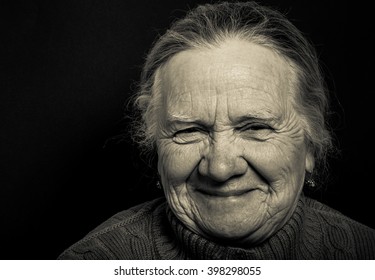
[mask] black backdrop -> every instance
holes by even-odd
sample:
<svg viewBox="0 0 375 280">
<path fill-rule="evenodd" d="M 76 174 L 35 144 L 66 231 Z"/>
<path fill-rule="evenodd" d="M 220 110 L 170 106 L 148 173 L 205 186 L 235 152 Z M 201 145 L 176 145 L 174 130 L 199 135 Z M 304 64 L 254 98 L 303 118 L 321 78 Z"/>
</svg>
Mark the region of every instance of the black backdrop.
<svg viewBox="0 0 375 280">
<path fill-rule="evenodd" d="M 1 25 L 1 64 L 0 121 L 0 259 L 55 259 L 63 250 L 107 218 L 119 211 L 160 194 L 153 186 L 155 180 L 143 159 L 139 159 L 137 150 L 129 140 L 119 142 L 115 136 L 127 130 L 124 105 L 134 89 L 145 55 L 156 35 L 164 30 L 174 18 L 182 16 L 187 8 L 205 1 L 189 1 L 69 0 L 53 1 L 49 0 L 29 1 L 12 0 L 1 2 L 0 14 L 5 23 Z M 372 104 L 374 68 L 374 36 L 370 26 L 373 3 L 366 6 L 355 6 L 344 1 L 263 1 L 263 3 L 276 6 L 289 13 L 289 17 L 316 45 L 326 73 L 328 84 L 334 96 L 334 108 L 339 112 L 332 117 L 342 153 L 341 158 L 331 161 L 332 174 L 329 187 L 325 192 L 313 193 L 315 197 L 351 217 L 375 228 L 373 193 L 374 186 L 371 169 L 373 156 L 372 119 Z"/>
</svg>

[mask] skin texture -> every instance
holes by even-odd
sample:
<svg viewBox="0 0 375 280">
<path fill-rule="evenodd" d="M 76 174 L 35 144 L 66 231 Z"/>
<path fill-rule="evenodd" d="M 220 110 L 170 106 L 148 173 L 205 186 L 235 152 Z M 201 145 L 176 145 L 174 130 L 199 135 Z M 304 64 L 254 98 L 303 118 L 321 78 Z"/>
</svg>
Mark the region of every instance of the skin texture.
<svg viewBox="0 0 375 280">
<path fill-rule="evenodd" d="M 157 141 L 158 167 L 163 187 L 168 203 L 179 220 L 187 227 L 196 233 L 212 240 L 250 246 L 261 242 L 269 237 L 284 225 L 293 213 L 301 192 L 306 171 L 312 171 L 314 160 L 312 154 L 308 151 L 304 135 L 304 123 L 293 106 L 293 85 L 296 77 L 289 62 L 268 48 L 238 39 L 231 39 L 224 42 L 217 47 L 197 49 L 180 52 L 170 59 L 158 72 L 158 78 L 160 82 L 161 108 L 157 117 L 158 127 Z"/>
</svg>

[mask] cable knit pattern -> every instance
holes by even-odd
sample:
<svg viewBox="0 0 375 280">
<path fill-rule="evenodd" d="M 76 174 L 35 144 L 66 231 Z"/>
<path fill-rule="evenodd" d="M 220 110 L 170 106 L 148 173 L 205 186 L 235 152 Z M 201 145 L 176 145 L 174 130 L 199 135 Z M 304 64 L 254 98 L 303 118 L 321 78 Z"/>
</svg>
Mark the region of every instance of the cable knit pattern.
<svg viewBox="0 0 375 280">
<path fill-rule="evenodd" d="M 164 198 L 160 198 L 137 206 L 119 213 L 108 220 L 91 232 L 84 238 L 63 252 L 58 259 L 375 259 L 375 230 L 350 219 L 337 211 L 315 200 L 302 196 L 294 213 L 287 224 L 266 241 L 253 247 L 243 248 L 233 247 L 208 240 L 190 231 L 173 215 Z"/>
</svg>

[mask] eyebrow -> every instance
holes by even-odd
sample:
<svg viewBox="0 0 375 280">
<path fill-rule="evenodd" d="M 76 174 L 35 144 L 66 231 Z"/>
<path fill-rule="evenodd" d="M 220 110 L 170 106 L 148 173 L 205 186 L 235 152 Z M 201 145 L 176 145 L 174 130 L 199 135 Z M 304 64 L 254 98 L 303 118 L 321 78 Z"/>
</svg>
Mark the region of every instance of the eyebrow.
<svg viewBox="0 0 375 280">
<path fill-rule="evenodd" d="M 204 121 L 200 119 L 188 117 L 182 116 L 168 116 L 166 120 L 166 121 L 168 125 L 177 124 L 196 124 L 204 126 L 211 126 L 208 124 Z"/>
<path fill-rule="evenodd" d="M 250 114 L 238 117 L 239 118 L 230 118 L 231 123 L 236 125 L 253 121 L 260 121 L 269 123 L 270 122 L 276 122 L 276 123 L 280 121 L 281 117 L 269 114 L 259 113 L 261 114 Z M 204 126 L 212 126 L 212 124 L 208 124 L 203 120 L 196 118 L 189 117 L 185 116 L 168 116 L 166 121 L 168 125 L 175 124 L 196 124 Z"/>
<path fill-rule="evenodd" d="M 248 114 L 250 115 L 241 116 L 232 120 L 232 122 L 238 124 L 247 122 L 251 121 L 255 121 L 274 122 L 279 122 L 281 118 L 282 117 L 278 116 L 267 114 Z"/>
</svg>

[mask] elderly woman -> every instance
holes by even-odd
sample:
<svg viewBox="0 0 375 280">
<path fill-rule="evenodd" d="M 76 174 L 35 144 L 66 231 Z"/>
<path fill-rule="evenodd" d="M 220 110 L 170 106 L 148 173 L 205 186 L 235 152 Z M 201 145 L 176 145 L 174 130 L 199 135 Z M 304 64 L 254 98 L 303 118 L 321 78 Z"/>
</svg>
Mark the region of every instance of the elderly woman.
<svg viewBox="0 0 375 280">
<path fill-rule="evenodd" d="M 226 3 L 201 5 L 173 24 L 169 30 L 156 41 L 146 60 L 136 101 L 140 113 L 139 132 L 141 145 L 148 151 L 157 153 L 160 184 L 166 197 L 150 201 L 117 214 L 60 255 L 59 259 L 375 259 L 375 231 L 304 195 L 304 187 L 313 187 L 319 174 L 325 169 L 325 159 L 332 148 L 331 137 L 325 121 L 328 99 L 314 49 L 295 27 L 281 13 L 252 2 L 242 3 Z"/>
</svg>

